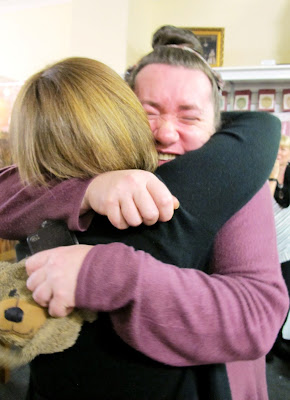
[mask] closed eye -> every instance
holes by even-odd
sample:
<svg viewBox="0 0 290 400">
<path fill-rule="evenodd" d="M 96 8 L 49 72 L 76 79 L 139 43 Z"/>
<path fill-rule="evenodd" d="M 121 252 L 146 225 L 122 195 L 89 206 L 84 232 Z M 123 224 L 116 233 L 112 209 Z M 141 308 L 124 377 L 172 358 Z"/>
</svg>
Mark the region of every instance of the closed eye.
<svg viewBox="0 0 290 400">
<path fill-rule="evenodd" d="M 198 122 L 198 118 L 196 117 L 191 116 L 191 117 L 189 116 L 187 117 L 179 117 L 179 121 L 182 123 L 188 124 L 189 125 L 194 124 L 197 120 Z"/>
</svg>

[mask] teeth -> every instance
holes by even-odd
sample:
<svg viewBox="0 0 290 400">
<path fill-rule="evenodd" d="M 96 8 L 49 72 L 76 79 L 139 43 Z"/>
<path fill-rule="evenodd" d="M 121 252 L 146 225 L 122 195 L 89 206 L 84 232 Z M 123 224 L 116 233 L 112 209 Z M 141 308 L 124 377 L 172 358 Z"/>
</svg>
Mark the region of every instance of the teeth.
<svg viewBox="0 0 290 400">
<path fill-rule="evenodd" d="M 159 156 L 159 160 L 165 161 L 170 160 L 172 160 L 176 158 L 176 155 L 172 154 L 169 154 L 159 153 L 158 158 Z"/>
</svg>

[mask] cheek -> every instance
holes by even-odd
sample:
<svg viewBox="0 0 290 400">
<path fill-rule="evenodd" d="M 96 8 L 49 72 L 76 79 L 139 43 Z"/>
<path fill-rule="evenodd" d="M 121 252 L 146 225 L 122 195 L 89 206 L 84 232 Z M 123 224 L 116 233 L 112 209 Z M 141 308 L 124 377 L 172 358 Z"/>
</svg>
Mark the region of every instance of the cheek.
<svg viewBox="0 0 290 400">
<path fill-rule="evenodd" d="M 210 133 L 207 133 L 202 130 L 198 129 L 187 129 L 189 130 L 184 130 L 183 135 L 183 141 L 182 139 L 183 144 L 183 148 L 185 152 L 193 150 L 195 150 L 201 147 L 210 139 L 211 135 Z"/>
</svg>

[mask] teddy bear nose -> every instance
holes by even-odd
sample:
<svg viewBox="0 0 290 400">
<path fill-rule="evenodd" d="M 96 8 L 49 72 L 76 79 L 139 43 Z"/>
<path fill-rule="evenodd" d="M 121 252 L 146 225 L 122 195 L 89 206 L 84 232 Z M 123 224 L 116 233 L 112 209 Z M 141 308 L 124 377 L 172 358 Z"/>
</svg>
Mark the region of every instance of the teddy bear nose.
<svg viewBox="0 0 290 400">
<path fill-rule="evenodd" d="M 24 314 L 21 308 L 17 307 L 12 307 L 8 309 L 6 309 L 4 315 L 5 315 L 5 319 L 9 321 L 18 323 L 22 322 L 23 318 L 23 314 Z"/>
</svg>

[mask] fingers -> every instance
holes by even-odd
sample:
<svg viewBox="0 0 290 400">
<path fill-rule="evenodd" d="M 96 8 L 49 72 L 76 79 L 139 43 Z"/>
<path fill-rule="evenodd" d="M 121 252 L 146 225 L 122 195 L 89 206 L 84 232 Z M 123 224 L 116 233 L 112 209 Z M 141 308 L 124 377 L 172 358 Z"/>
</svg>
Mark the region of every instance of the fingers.
<svg viewBox="0 0 290 400">
<path fill-rule="evenodd" d="M 88 187 L 86 195 L 89 200 L 90 207 L 102 215 L 106 215 L 112 224 L 119 229 L 125 229 L 129 226 L 138 226 L 142 223 L 149 225 L 155 224 L 158 220 L 164 222 L 169 221 L 172 217 L 179 204 L 178 200 L 174 197 L 163 183 L 153 174 L 146 171 L 132 170 L 126 171 L 113 171 L 106 173 L 100 175 L 92 181 Z M 86 204 L 83 208 L 87 208 Z"/>
<path fill-rule="evenodd" d="M 179 204 L 178 200 L 173 196 L 171 194 L 167 187 L 160 181 L 156 177 L 156 180 L 152 179 L 148 182 L 147 187 L 148 191 L 154 200 L 155 204 L 159 211 L 159 221 L 165 222 L 170 220 L 174 213 L 174 209 L 178 208 Z"/>
<path fill-rule="evenodd" d="M 123 215 L 120 207 L 119 203 L 113 206 L 114 207 L 111 206 L 108 210 L 107 216 L 112 225 L 121 230 L 127 229 L 129 226 L 129 225 Z"/>
<path fill-rule="evenodd" d="M 26 262 L 26 267 L 29 271 L 29 277 L 26 283 L 27 288 L 33 292 L 32 295 L 33 299 L 39 304 L 44 307 L 47 307 L 52 296 L 52 290 L 47 279 L 46 269 L 41 267 L 38 261 L 40 257 L 34 258 L 34 255 L 32 261 L 29 258 L 29 266 L 27 267 L 28 259 Z"/>
<path fill-rule="evenodd" d="M 144 213 L 140 212 L 138 208 L 138 205 L 135 203 L 134 198 L 121 199 L 123 200 L 120 203 L 120 211 L 124 219 L 128 225 L 129 226 L 137 227 L 138 226 L 143 222 L 144 217 Z"/>
<path fill-rule="evenodd" d="M 28 276 L 29 276 L 35 271 L 41 267 L 48 261 L 49 255 L 49 250 L 45 250 L 45 251 L 40 252 L 28 258 L 25 263 L 26 269 Z"/>
<path fill-rule="evenodd" d="M 49 283 L 45 281 L 45 282 L 42 283 L 33 291 L 32 296 L 35 301 L 43 307 L 47 307 L 49 304 L 51 300 L 53 293 L 52 294 L 52 289 L 49 284 Z"/>
<path fill-rule="evenodd" d="M 176 210 L 180 207 L 180 203 L 178 199 L 174 196 L 173 197 L 174 210 Z"/>
<path fill-rule="evenodd" d="M 29 278 L 27 280 L 26 285 L 29 290 L 33 291 L 41 284 L 46 280 L 46 272 L 45 268 L 41 268 L 37 270 L 30 274 Z"/>
<path fill-rule="evenodd" d="M 68 315 L 73 311 L 73 307 L 66 307 L 62 301 L 55 297 L 53 297 L 50 302 L 49 305 L 48 311 L 51 316 L 54 317 L 64 317 Z"/>
<path fill-rule="evenodd" d="M 127 202 L 122 202 L 122 211 L 128 223 L 132 226 L 137 226 L 143 223 L 149 226 L 155 224 L 159 218 L 160 212 L 156 204 L 155 200 L 149 192 L 146 186 L 142 190 L 138 190 L 134 195 L 132 202 L 132 205 Z M 134 215 L 131 211 L 134 205 L 136 211 Z M 134 217 L 134 220 L 128 217 L 132 217 L 132 213 Z"/>
<path fill-rule="evenodd" d="M 132 192 L 124 193 L 119 198 L 117 203 L 111 203 L 108 209 L 108 218 L 113 225 L 119 229 L 125 229 L 129 226 L 138 226 L 142 223 L 149 226 L 154 224 L 159 220 L 163 222 L 169 221 L 172 217 L 175 209 L 179 208 L 179 202 L 176 197 L 172 196 L 166 186 L 158 179 L 152 175 L 152 177 L 146 185 L 142 185 Z"/>
</svg>

